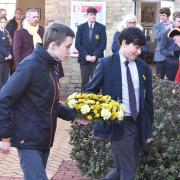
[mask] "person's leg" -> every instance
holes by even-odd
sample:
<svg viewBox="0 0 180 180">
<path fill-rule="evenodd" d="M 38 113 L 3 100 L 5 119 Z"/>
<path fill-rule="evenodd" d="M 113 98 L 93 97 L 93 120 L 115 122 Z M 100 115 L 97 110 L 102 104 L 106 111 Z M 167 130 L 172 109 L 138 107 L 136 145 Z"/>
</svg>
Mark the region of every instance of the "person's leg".
<svg viewBox="0 0 180 180">
<path fill-rule="evenodd" d="M 10 75 L 10 63 L 11 62 L 7 61 L 2 64 L 4 64 L 3 73 L 3 78 L 2 76 L 3 80 L 3 86 L 5 84 L 8 79 Z"/>
<path fill-rule="evenodd" d="M 160 79 L 164 79 L 166 72 L 166 65 L 165 61 L 161 62 L 156 62 L 156 74 Z"/>
<path fill-rule="evenodd" d="M 81 85 L 82 83 L 81 90 L 82 92 L 84 90 L 86 85 L 89 81 L 91 73 L 91 69 L 89 65 L 85 64 L 80 64 L 81 76 L 81 81 L 82 79 Z"/>
<path fill-rule="evenodd" d="M 120 180 L 120 170 L 116 168 L 111 171 L 103 178 L 100 180 Z"/>
<path fill-rule="evenodd" d="M 175 80 L 176 74 L 178 70 L 178 64 L 173 63 L 169 62 L 167 62 L 166 69 L 166 75 L 168 80 L 173 81 Z"/>
<path fill-rule="evenodd" d="M 46 165 L 49 154 L 49 150 L 45 151 L 32 150 L 24 149 L 18 149 L 18 153 L 20 161 L 20 164 L 24 174 L 24 180 L 48 180 L 45 170 Z"/>
<path fill-rule="evenodd" d="M 3 73 L 4 68 L 3 64 L 5 63 L 1 62 L 0 63 L 0 88 L 2 88 L 3 84 L 3 75 L 4 71 Z"/>
<path fill-rule="evenodd" d="M 112 153 L 114 162 L 115 162 L 116 169 L 107 174 L 104 178 L 104 180 L 135 180 L 135 178 L 137 167 L 137 162 L 139 154 L 139 152 L 137 149 L 137 130 L 136 123 L 132 122 L 124 122 L 124 135 L 122 139 L 117 141 L 112 141 L 111 144 Z"/>
<path fill-rule="evenodd" d="M 91 64 L 90 67 L 90 78 L 92 79 L 94 71 L 96 67 L 96 64 Z"/>
</svg>

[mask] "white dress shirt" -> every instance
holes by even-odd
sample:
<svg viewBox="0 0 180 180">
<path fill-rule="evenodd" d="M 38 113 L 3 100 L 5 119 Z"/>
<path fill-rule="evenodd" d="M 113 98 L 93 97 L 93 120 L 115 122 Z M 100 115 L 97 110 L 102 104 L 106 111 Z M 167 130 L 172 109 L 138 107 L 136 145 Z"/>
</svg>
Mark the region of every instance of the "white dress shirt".
<svg viewBox="0 0 180 180">
<path fill-rule="evenodd" d="M 120 57 L 121 70 L 122 80 L 122 103 L 125 107 L 126 110 L 125 113 L 126 116 L 131 116 L 129 101 L 128 86 L 127 80 L 127 76 L 125 62 L 127 60 L 122 53 L 120 49 L 119 53 Z M 138 113 L 139 111 L 139 87 L 139 76 L 136 64 L 134 60 L 130 60 L 128 65 L 130 70 L 133 83 L 135 92 L 136 99 L 137 111 Z"/>
<path fill-rule="evenodd" d="M 91 24 L 92 26 L 92 30 L 94 28 L 95 22 L 93 23 L 88 22 L 89 29 Z"/>
</svg>

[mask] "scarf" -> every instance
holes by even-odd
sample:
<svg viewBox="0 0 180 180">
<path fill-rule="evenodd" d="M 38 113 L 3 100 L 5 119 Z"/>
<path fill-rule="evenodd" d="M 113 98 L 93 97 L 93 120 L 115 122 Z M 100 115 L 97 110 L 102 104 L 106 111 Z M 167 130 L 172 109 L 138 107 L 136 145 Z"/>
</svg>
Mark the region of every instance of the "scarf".
<svg viewBox="0 0 180 180">
<path fill-rule="evenodd" d="M 30 25 L 27 21 L 28 20 L 24 20 L 23 24 L 23 28 L 27 30 L 29 34 L 33 36 L 33 43 L 35 48 L 36 46 L 37 43 L 42 43 L 42 40 L 38 33 L 39 25 L 33 26 Z"/>
</svg>

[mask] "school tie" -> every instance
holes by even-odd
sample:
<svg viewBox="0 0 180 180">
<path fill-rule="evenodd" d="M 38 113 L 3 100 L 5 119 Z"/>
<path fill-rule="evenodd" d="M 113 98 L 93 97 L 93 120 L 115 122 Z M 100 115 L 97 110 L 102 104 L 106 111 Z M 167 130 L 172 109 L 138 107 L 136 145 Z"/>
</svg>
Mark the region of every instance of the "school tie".
<svg viewBox="0 0 180 180">
<path fill-rule="evenodd" d="M 89 40 L 91 40 L 93 28 L 91 23 L 90 25 L 89 30 Z"/>
<path fill-rule="evenodd" d="M 130 107 L 131 115 L 134 121 L 136 121 L 137 117 L 138 113 L 137 115 L 137 109 L 136 100 L 134 87 L 132 79 L 130 70 L 128 65 L 129 63 L 129 61 L 125 61 L 126 70 L 127 78 L 128 89 L 129 97 L 129 103 Z"/>
</svg>

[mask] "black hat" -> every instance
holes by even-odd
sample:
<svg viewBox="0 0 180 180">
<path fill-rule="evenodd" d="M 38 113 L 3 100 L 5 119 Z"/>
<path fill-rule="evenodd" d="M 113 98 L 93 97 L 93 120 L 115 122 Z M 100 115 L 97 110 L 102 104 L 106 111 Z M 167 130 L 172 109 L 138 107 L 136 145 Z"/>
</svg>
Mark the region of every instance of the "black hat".
<svg viewBox="0 0 180 180">
<path fill-rule="evenodd" d="M 179 27 L 177 28 L 172 29 L 168 34 L 168 37 L 172 38 L 173 37 L 177 35 L 180 35 L 180 28 Z"/>
<path fill-rule="evenodd" d="M 91 6 L 89 8 L 88 6 L 87 13 L 87 14 L 90 13 L 96 14 L 97 12 L 96 8 L 95 8 Z"/>
</svg>

